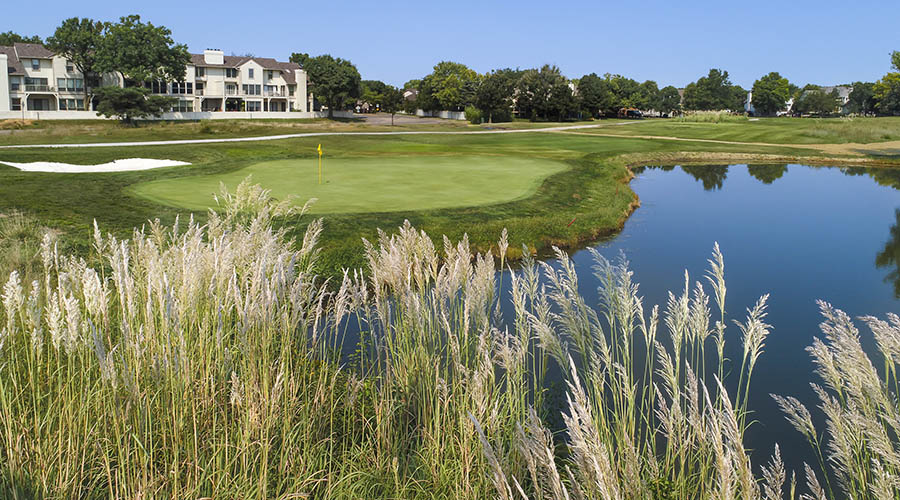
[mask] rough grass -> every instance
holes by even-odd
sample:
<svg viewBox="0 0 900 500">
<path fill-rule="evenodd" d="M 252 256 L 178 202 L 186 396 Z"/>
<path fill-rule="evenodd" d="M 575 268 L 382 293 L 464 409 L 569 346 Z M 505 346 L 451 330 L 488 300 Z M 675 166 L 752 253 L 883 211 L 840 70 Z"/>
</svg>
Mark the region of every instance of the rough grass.
<svg viewBox="0 0 900 500">
<path fill-rule="evenodd" d="M 681 121 L 677 119 L 665 120 L 644 120 L 631 126 L 604 128 L 601 133 L 612 133 L 624 135 L 649 135 L 748 142 L 784 144 L 834 144 L 855 143 L 864 144 L 900 140 L 900 117 L 856 118 L 832 118 L 818 119 L 781 117 L 783 118 L 761 118 L 757 121 L 740 120 L 736 122 L 713 123 Z M 590 133 L 590 129 L 583 131 Z"/>
<path fill-rule="evenodd" d="M 467 124 L 449 120 L 407 125 L 399 124 L 395 126 L 372 126 L 359 119 L 300 119 L 294 120 L 274 119 L 246 120 L 157 121 L 140 122 L 137 126 L 124 126 L 115 121 L 101 120 L 60 120 L 28 121 L 27 126 L 11 126 L 6 131 L 1 124 L 0 145 L 115 142 L 248 137 L 309 132 L 340 131 L 344 132 L 365 130 L 370 131 L 425 130 L 452 130 L 465 129 Z M 10 120 L 20 125 L 22 120 Z"/>
<path fill-rule="evenodd" d="M 679 123 L 736 123 L 749 121 L 747 116 L 742 114 L 736 114 L 725 111 L 699 111 L 695 112 L 687 112 L 673 120 Z"/>
</svg>

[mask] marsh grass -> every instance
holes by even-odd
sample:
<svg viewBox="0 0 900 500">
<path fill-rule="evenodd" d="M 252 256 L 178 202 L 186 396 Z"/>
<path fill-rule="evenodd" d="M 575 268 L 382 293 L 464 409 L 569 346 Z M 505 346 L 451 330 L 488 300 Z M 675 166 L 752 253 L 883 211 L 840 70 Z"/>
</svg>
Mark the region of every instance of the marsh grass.
<svg viewBox="0 0 900 500">
<path fill-rule="evenodd" d="M 53 234 L 16 223 L 5 235 L 39 235 L 37 271 L 12 270 L 0 285 L 0 493 L 4 498 L 648 498 L 779 498 L 796 493 L 776 447 L 768 464 L 754 468 L 743 440 L 751 419 L 747 405 L 753 371 L 769 333 L 764 295 L 738 323 L 727 316 L 724 257 L 715 246 L 708 273 L 670 294 L 666 305 L 645 308 L 626 261 L 611 262 L 596 253 L 594 272 L 601 282 L 599 307 L 584 300 L 572 260 L 557 249 L 555 265 L 535 262 L 526 247 L 521 269 L 498 282 L 510 248 L 506 231 L 490 253 L 474 253 L 466 237 L 438 244 L 408 223 L 363 245 L 367 270 L 346 270 L 337 287 L 316 276 L 322 221 L 312 221 L 296 241 L 290 240 L 279 222 L 304 215 L 289 201 L 277 202 L 263 189 L 245 182 L 233 193 L 223 192 L 203 226 L 191 220 L 166 226 L 155 220 L 123 240 L 94 229 L 92 255 L 86 260 L 63 252 Z M 832 310 L 826 332 L 833 348 L 819 347 L 821 372 L 837 395 L 825 405 L 837 443 L 824 463 L 849 446 L 839 484 L 881 492 L 893 485 L 896 404 L 888 398 L 871 366 L 854 346 L 845 320 Z M 891 360 L 899 356 L 900 320 L 892 316 L 889 323 L 870 322 Z M 833 486 L 809 472 L 807 484 L 817 499 Z M 559 409 L 549 388 L 556 373 L 562 376 L 565 403 Z M 725 360 L 726 343 L 742 345 L 741 360 Z M 866 451 L 856 436 L 871 430 L 876 450 Z M 358 333 L 359 342 L 353 355 L 344 355 L 346 342 Z M 845 356 L 856 364 L 836 368 L 829 360 Z M 512 312 L 504 318 L 500 300 L 509 300 Z"/>
</svg>

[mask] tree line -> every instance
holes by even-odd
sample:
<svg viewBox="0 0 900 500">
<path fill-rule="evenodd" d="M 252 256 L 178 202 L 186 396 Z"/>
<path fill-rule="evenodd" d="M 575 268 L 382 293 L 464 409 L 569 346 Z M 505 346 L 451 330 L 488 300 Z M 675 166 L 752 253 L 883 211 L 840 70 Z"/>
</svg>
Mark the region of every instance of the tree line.
<svg viewBox="0 0 900 500">
<path fill-rule="evenodd" d="M 570 80 L 554 64 L 530 69 L 497 69 L 481 74 L 459 62 L 439 61 L 425 77 L 408 81 L 401 89 L 377 80 L 364 80 L 351 61 L 326 54 L 313 57 L 305 53 L 293 53 L 290 60 L 301 65 L 308 74 L 310 91 L 333 117 L 333 110 L 352 109 L 360 100 L 392 114 L 401 111 L 464 111 L 472 121 L 498 122 L 511 120 L 515 116 L 532 120 L 562 120 L 616 115 L 623 109 L 650 110 L 667 115 L 690 111 L 718 111 L 745 112 L 748 90 L 731 82 L 727 71 L 716 67 L 681 90 L 670 85 L 661 88 L 652 80 L 641 82 L 621 75 L 592 73 Z M 139 15 L 130 15 L 115 23 L 76 18 L 66 19 L 45 42 L 36 36 L 26 37 L 12 32 L 0 33 L 0 46 L 19 42 L 44 43 L 48 48 L 70 60 L 85 77 L 85 103 L 95 97 L 99 112 L 127 120 L 155 114 L 172 105 L 172 98 L 150 95 L 143 82 L 154 80 L 170 82 L 183 79 L 190 56 L 185 45 L 175 43 L 168 28 L 142 22 Z M 751 103 L 756 114 L 771 115 L 786 111 L 799 114 L 829 115 L 838 112 L 844 104 L 835 89 L 829 92 L 816 85 L 797 86 L 778 73 L 772 72 L 755 81 L 751 89 Z M 900 50 L 891 54 L 892 70 L 876 82 L 854 82 L 844 111 L 868 115 L 900 115 Z M 99 86 L 100 74 L 119 72 L 125 80 L 124 88 Z"/>
</svg>

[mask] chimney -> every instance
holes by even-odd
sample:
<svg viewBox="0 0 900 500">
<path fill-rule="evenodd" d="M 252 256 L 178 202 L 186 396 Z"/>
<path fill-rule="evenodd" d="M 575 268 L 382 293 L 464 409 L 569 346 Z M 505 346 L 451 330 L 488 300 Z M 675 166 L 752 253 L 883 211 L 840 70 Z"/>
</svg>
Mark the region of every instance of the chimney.
<svg viewBox="0 0 900 500">
<path fill-rule="evenodd" d="M 204 52 L 204 63 L 211 65 L 219 65 L 224 64 L 224 52 L 220 50 L 216 49 L 205 49 Z"/>
</svg>

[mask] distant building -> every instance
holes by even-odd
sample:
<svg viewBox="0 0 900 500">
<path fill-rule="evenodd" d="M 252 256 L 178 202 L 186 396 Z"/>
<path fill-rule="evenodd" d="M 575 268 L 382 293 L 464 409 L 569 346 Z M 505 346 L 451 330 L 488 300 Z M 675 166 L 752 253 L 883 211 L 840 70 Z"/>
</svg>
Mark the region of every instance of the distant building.
<svg viewBox="0 0 900 500">
<path fill-rule="evenodd" d="M 143 85 L 153 93 L 178 98 L 170 111 L 174 113 L 205 112 L 265 112 L 309 111 L 311 107 L 307 91 L 307 74 L 298 64 L 257 57 L 227 56 L 220 50 L 207 50 L 202 54 L 193 54 L 186 68 L 184 81 L 178 82 L 146 81 Z M 40 44 L 17 43 L 13 46 L 0 46 L 0 112 L 31 111 L 92 111 L 93 104 L 84 100 L 84 77 L 66 57 L 59 56 Z M 124 79 L 116 72 L 102 75 L 100 86 L 124 86 Z"/>
</svg>

